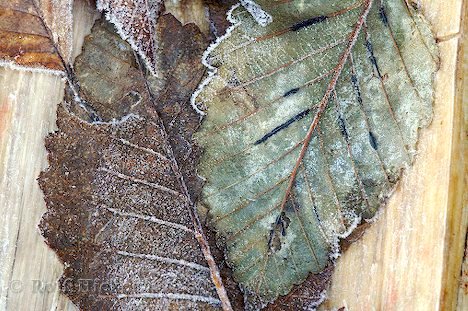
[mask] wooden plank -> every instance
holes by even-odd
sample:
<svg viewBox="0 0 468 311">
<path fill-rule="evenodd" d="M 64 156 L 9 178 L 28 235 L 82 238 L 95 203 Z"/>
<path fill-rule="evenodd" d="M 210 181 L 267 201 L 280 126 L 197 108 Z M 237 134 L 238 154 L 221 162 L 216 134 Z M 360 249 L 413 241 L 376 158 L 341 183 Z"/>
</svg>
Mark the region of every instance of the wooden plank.
<svg viewBox="0 0 468 311">
<path fill-rule="evenodd" d="M 466 140 L 466 136 L 468 128 L 468 48 L 467 50 L 468 38 L 466 32 L 468 24 L 467 2 L 465 1 L 465 6 L 464 10 L 465 14 L 463 22 L 463 27 L 461 31 L 463 35 L 463 45 L 459 51 L 460 55 L 463 55 L 463 62 L 460 60 L 459 67 L 463 63 L 463 69 L 459 77 L 459 89 L 463 90 L 458 93 L 458 99 L 461 103 L 463 108 L 464 122 L 464 130 L 461 135 L 464 135 L 463 142 L 464 152 L 462 161 L 468 159 L 468 141 Z M 468 231 L 465 238 L 465 254 L 460 276 L 457 311 L 463 311 L 468 310 Z M 464 171 L 464 181 L 465 185 L 463 190 L 464 196 L 464 204 L 467 204 L 468 200 L 468 166 L 465 164 Z M 468 217 L 468 212 L 466 208 L 464 217 Z"/>
<path fill-rule="evenodd" d="M 2 290 L 0 294 L 0 310 L 24 310 L 24 301 L 28 296 L 28 302 L 33 310 L 45 310 L 56 304 L 61 311 L 66 304 L 52 287 L 52 293 L 42 293 L 40 285 L 56 287 L 55 283 L 61 273 L 61 267 L 55 256 L 45 244 L 37 228 L 40 217 L 45 210 L 41 192 L 35 180 L 40 172 L 47 164 L 43 141 L 46 134 L 54 129 L 56 105 L 62 100 L 64 84 L 60 77 L 45 74 L 11 70 L 2 68 L 0 72 L 0 106 L 2 125 L 0 141 L 2 148 L 0 158 L 2 163 L 0 189 L 1 196 L 0 243 L 2 250 L 0 261 L 0 282 Z"/>
<path fill-rule="evenodd" d="M 47 155 L 44 145 L 44 137 L 55 129 L 56 111 L 57 106 L 63 99 L 64 82 L 63 78 L 49 74 L 8 69 L 0 67 L 0 225 L 0 310 L 76 310 L 75 306 L 59 292 L 57 282 L 63 270 L 63 266 L 52 251 L 48 248 L 38 230 L 37 225 L 45 209 L 42 193 L 36 181 L 39 172 L 47 167 Z M 90 11 L 91 3 L 84 1 L 75 1 L 74 12 L 74 57 L 80 52 L 84 37 L 89 31 L 95 16 L 95 10 Z"/>
<path fill-rule="evenodd" d="M 354 245 L 340 258 L 328 299 L 322 309 L 331 309 L 346 306 L 350 310 L 455 310 L 466 222 L 466 209 L 462 211 L 462 200 L 464 172 L 461 145 L 463 134 L 462 94 L 455 88 L 463 83 L 456 79 L 462 76 L 457 56 L 460 50 L 460 24 L 463 0 L 423 0 L 423 9 L 433 24 L 435 33 L 440 40 L 441 56 L 441 69 L 436 78 L 435 116 L 432 125 L 421 133 L 420 153 L 414 167 L 406 173 L 403 182 L 380 217 Z M 37 229 L 37 224 L 45 207 L 36 179 L 38 172 L 48 166 L 43 141 L 46 134 L 54 129 L 56 105 L 62 100 L 63 82 L 57 77 L 45 74 L 22 72 L 0 69 L 0 207 L 2 212 L 0 216 L 0 310 L 76 310 L 75 306 L 59 293 L 56 283 L 63 267 L 45 244 Z M 76 6 L 75 10 L 74 55 L 78 54 L 85 34 L 89 31 L 92 18 L 85 6 Z M 460 287 L 459 310 L 464 310 L 468 300 Z"/>
<path fill-rule="evenodd" d="M 343 307 L 353 310 L 455 310 L 456 305 L 462 256 L 467 223 L 466 206 L 463 210 L 463 185 L 464 173 L 462 143 L 464 134 L 462 130 L 463 124 L 462 102 L 457 93 L 457 80 L 462 74 L 460 70 L 463 57 L 459 59 L 462 0 L 439 1 L 428 0 L 422 1 L 422 8 L 432 23 L 434 32 L 439 41 L 441 65 L 435 80 L 436 88 L 433 122 L 428 129 L 421 131 L 418 154 L 414 167 L 404 174 L 403 180 L 377 221 L 371 225 L 359 241 L 353 244 L 339 260 L 328 299 L 321 309 L 326 310 Z"/>
</svg>

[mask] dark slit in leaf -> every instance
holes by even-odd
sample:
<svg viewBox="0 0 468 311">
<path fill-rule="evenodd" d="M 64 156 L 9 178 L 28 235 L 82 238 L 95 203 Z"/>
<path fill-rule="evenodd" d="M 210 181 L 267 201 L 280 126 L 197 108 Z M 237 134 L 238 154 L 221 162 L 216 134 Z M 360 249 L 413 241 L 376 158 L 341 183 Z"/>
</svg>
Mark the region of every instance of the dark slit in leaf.
<svg viewBox="0 0 468 311">
<path fill-rule="evenodd" d="M 355 93 L 357 97 L 358 102 L 362 107 L 363 103 L 361 92 L 360 89 L 357 79 L 357 78 L 355 74 L 352 74 L 351 79 Z"/>
<path fill-rule="evenodd" d="M 382 79 L 382 76 L 379 68 L 377 62 L 376 58 L 374 54 L 373 47 L 371 43 L 367 38 L 366 41 L 366 48 L 368 52 L 368 56 L 377 74 L 379 79 Z"/>
<path fill-rule="evenodd" d="M 371 145 L 374 150 L 377 150 L 378 146 L 376 138 L 372 132 L 369 132 L 369 140 Z"/>
<path fill-rule="evenodd" d="M 348 131 L 347 131 L 344 119 L 342 118 L 341 113 L 338 117 L 338 123 L 340 130 L 341 134 L 342 134 L 346 141 L 348 141 L 349 137 Z"/>
<path fill-rule="evenodd" d="M 257 145 L 262 143 L 268 140 L 268 139 L 282 130 L 288 127 L 293 123 L 300 120 L 306 116 L 310 113 L 310 109 L 306 109 L 285 122 L 286 123 L 281 124 L 265 135 L 260 139 L 255 142 L 254 145 Z"/>
<path fill-rule="evenodd" d="M 379 9 L 379 15 L 382 22 L 385 26 L 388 26 L 388 20 L 385 9 L 383 5 L 383 3 Z"/>
<path fill-rule="evenodd" d="M 295 94 L 299 92 L 300 88 L 294 88 L 286 92 L 283 96 L 284 97 L 288 97 Z"/>
<path fill-rule="evenodd" d="M 291 31 L 297 31 L 304 28 L 321 22 L 326 20 L 327 18 L 327 16 L 320 16 L 316 17 L 301 21 L 294 25 L 290 27 Z"/>
<path fill-rule="evenodd" d="M 314 215 L 315 215 L 319 223 L 323 222 L 322 221 L 321 218 L 318 213 L 317 208 L 318 207 L 314 204 L 312 208 L 313 208 Z"/>
</svg>

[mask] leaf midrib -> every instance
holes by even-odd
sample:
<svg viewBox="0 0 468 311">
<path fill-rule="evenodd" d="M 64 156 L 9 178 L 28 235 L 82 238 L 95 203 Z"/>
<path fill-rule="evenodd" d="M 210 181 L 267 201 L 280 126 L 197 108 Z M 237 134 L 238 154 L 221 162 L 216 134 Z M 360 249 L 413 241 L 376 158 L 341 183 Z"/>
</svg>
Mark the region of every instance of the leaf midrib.
<svg viewBox="0 0 468 311">
<path fill-rule="evenodd" d="M 345 64 L 355 44 L 372 6 L 374 0 L 365 0 L 363 4 L 363 10 L 358 20 L 349 36 L 348 45 L 346 49 L 342 54 L 337 64 L 334 69 L 334 74 L 328 85 L 327 89 L 318 107 L 318 109 L 306 135 L 301 149 L 300 154 L 292 171 L 288 186 L 280 206 L 280 211 L 283 211 L 291 193 L 299 167 L 306 153 L 311 140 L 312 136 L 316 129 L 319 121 L 328 104 L 330 98 L 344 67 Z"/>
</svg>

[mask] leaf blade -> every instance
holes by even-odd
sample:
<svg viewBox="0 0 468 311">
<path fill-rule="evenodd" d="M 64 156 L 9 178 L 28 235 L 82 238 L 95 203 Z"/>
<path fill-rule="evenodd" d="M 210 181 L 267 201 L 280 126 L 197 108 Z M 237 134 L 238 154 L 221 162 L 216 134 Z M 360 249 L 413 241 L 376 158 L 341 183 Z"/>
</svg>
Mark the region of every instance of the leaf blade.
<svg viewBox="0 0 468 311">
<path fill-rule="evenodd" d="M 165 108 L 164 104 L 153 105 L 153 95 L 149 93 L 147 82 L 130 46 L 120 39 L 107 24 L 98 22 L 86 40 L 83 53 L 76 60 L 76 76 L 80 82 L 78 90 L 84 107 L 91 108 L 95 115 L 90 117 L 81 113 L 83 120 L 63 107 L 59 109 L 58 123 L 59 131 L 47 140 L 51 167 L 40 176 L 40 184 L 45 194 L 48 210 L 40 225 L 48 243 L 69 266 L 62 281 L 62 289 L 82 308 L 111 308 L 117 306 L 124 308 L 166 308 L 177 307 L 197 310 L 229 308 L 229 300 L 221 295 L 224 288 L 196 213 L 184 179 L 194 172 L 192 155 L 190 138 L 196 124 L 190 123 L 190 116 L 171 110 L 164 112 L 164 117 L 182 126 L 187 139 L 184 146 L 177 148 L 183 139 L 176 136 L 179 128 L 170 129 L 169 136 L 156 108 Z M 197 28 L 184 29 L 172 16 L 161 17 L 163 27 L 170 25 L 180 32 L 178 36 L 190 36 L 192 49 L 178 59 L 177 65 L 186 66 L 193 54 L 201 53 L 204 42 Z M 191 90 L 190 85 L 179 89 L 177 84 L 185 82 L 174 73 L 174 77 L 165 76 L 167 88 L 176 88 L 176 98 L 187 101 Z M 83 296 L 79 291 L 79 282 L 83 277 L 101 281 L 110 286 L 102 291 L 102 285 Z M 64 283 L 68 278 L 78 289 L 65 287 Z M 81 108 L 75 104 L 69 108 L 78 114 Z M 179 110 L 190 111 L 188 106 Z M 182 163 L 182 172 L 177 164 Z M 201 75 L 196 70 L 193 75 Z M 169 137 L 177 137 L 169 142 Z"/>
<path fill-rule="evenodd" d="M 60 4 L 54 3 L 50 1 L 16 0 L 17 1 L 2 1 L 0 4 L 0 13 L 2 17 L 0 24 L 0 33 L 2 41 L 0 45 L 0 60 L 6 66 L 22 68 L 28 67 L 42 69 L 47 69 L 54 73 L 64 70 L 64 62 L 68 62 L 71 55 L 71 34 L 72 25 L 71 0 Z"/>
<path fill-rule="evenodd" d="M 291 287 L 305 279 L 308 272 L 319 273 L 329 262 L 328 255 L 333 254 L 338 238 L 349 232 L 360 218 L 372 218 L 398 179 L 402 168 L 410 164 L 414 155 L 418 129 L 426 125 L 431 113 L 432 75 L 436 68 L 434 57 L 435 46 L 432 39 L 414 37 L 410 13 L 402 1 L 322 2 L 306 4 L 297 2 L 279 3 L 258 1 L 273 17 L 273 23 L 267 27 L 259 27 L 240 8 L 232 14 L 240 21 L 233 28 L 232 33 L 209 54 L 206 60 L 216 68 L 216 75 L 200 93 L 197 102 L 200 108 L 208 107 L 208 114 L 196 139 L 206 150 L 199 167 L 200 172 L 207 180 L 204 196 L 215 226 L 226 246 L 228 259 L 234 270 L 235 279 L 268 302 L 287 293 Z M 409 77 L 401 77 L 401 63 L 392 61 L 398 56 L 412 64 L 414 74 L 417 53 L 409 51 L 411 44 L 424 59 L 418 85 L 412 85 Z M 267 190 L 284 179 L 289 179 L 289 186 L 276 189 L 276 198 L 266 198 Z M 391 43 L 396 36 L 406 48 L 403 53 L 385 48 L 384 43 Z M 408 35 L 399 37 L 388 31 L 388 23 L 398 23 Z M 314 248 L 320 249 L 319 266 L 311 264 Z M 423 100 L 416 100 L 414 94 L 423 88 L 428 94 Z M 371 44 L 368 32 L 378 33 L 379 43 Z M 394 95 L 404 87 L 408 100 L 399 99 Z M 307 271 L 303 273 L 293 262 L 304 262 Z M 366 73 L 353 62 L 366 65 Z M 387 21 L 383 22 L 381 11 L 387 12 Z M 282 252 L 284 247 L 293 251 L 293 255 Z M 275 260 L 264 259 L 270 252 Z M 414 101 L 420 109 L 411 108 Z M 424 49 L 428 41 L 431 48 Z M 305 254 L 304 258 L 294 253 Z"/>
<path fill-rule="evenodd" d="M 107 20 L 114 24 L 120 36 L 127 41 L 143 60 L 148 69 L 154 74 L 156 69 L 158 42 L 159 39 L 156 32 L 157 21 L 163 9 L 163 4 L 162 0 L 152 0 L 146 1 L 136 0 L 132 0 L 124 2 L 112 0 L 97 0 L 97 8 L 101 11 L 106 11 L 106 16 Z"/>
</svg>

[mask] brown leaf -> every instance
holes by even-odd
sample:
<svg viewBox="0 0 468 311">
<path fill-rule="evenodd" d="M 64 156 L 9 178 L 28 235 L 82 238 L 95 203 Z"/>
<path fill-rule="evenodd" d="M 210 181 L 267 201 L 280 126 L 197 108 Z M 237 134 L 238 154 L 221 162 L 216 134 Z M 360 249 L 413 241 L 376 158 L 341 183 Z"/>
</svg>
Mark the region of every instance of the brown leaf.
<svg viewBox="0 0 468 311">
<path fill-rule="evenodd" d="M 59 1 L 53 0 L 40 0 L 35 3 L 37 3 L 38 10 L 41 14 L 42 18 L 52 37 L 52 40 L 56 46 L 61 56 L 66 63 L 69 63 L 72 52 L 72 46 L 73 20 L 72 13 L 74 0 L 63 0 Z M 90 1 L 88 0 L 75 0 L 76 2 L 85 1 Z"/>
<path fill-rule="evenodd" d="M 64 70 L 64 61 L 68 61 L 71 54 L 72 6 L 72 0 L 56 2 L 58 1 L 44 0 L 36 2 L 32 0 L 0 0 L 0 63 L 43 68 L 55 70 Z"/>
<path fill-rule="evenodd" d="M 227 20 L 226 15 L 228 9 L 234 5 L 239 2 L 236 0 L 204 0 L 207 6 L 211 24 L 212 26 L 212 31 L 217 38 L 225 34 L 226 30 L 231 26 L 231 23 Z"/>
<path fill-rule="evenodd" d="M 311 306 L 317 305 L 322 302 L 325 296 L 325 292 L 331 282 L 331 278 L 334 268 L 333 264 L 330 263 L 326 268 L 319 273 L 315 274 L 310 274 L 306 280 L 301 285 L 294 287 L 288 295 L 279 297 L 275 302 L 267 307 L 266 310 L 271 311 L 307 310 L 311 308 Z"/>
<path fill-rule="evenodd" d="M 159 72 L 159 87 L 150 96 L 145 79 L 130 47 L 115 34 L 109 24 L 98 22 L 86 40 L 83 52 L 76 60 L 76 77 L 80 86 L 80 94 L 87 107 L 91 107 L 98 118 L 109 122 L 94 122 L 84 121 L 61 106 L 58 115 L 58 131 L 47 139 L 46 144 L 49 154 L 50 169 L 41 174 L 39 181 L 45 195 L 48 210 L 40 225 L 47 242 L 67 265 L 61 281 L 61 288 L 81 309 L 140 309 L 151 310 L 170 309 L 207 310 L 219 308 L 221 300 L 228 309 L 224 291 L 198 220 L 193 208 L 194 191 L 198 182 L 194 169 L 198 152 L 191 142 L 191 134 L 198 125 L 198 121 L 189 108 L 189 98 L 202 76 L 201 65 L 196 62 L 207 43 L 197 29 L 190 26 L 185 30 L 171 16 L 161 18 L 161 31 L 163 38 L 167 34 L 162 55 L 173 55 L 174 59 L 165 59 L 165 71 Z M 154 106 L 153 98 L 158 98 L 158 104 Z M 185 69 L 191 66 L 192 70 L 187 74 Z M 210 278 L 215 278 L 216 289 Z"/>
<path fill-rule="evenodd" d="M 98 0 L 97 5 L 98 9 L 106 12 L 106 18 L 115 25 L 118 34 L 127 41 L 143 60 L 145 64 L 152 73 L 154 73 L 157 65 L 157 60 L 158 38 L 155 32 L 157 21 L 163 9 L 163 0 L 129 0 L 125 1 L 113 0 Z"/>
<path fill-rule="evenodd" d="M 203 183 L 197 174 L 195 168 L 198 163 L 201 151 L 199 147 L 192 142 L 192 134 L 197 130 L 200 123 L 200 117 L 191 106 L 189 99 L 201 80 L 205 77 L 206 67 L 202 65 L 201 58 L 209 43 L 194 24 L 188 24 L 182 27 L 181 23 L 170 14 L 164 14 L 159 20 L 158 29 L 161 49 L 160 60 L 161 65 L 159 71 L 163 78 L 159 79 L 153 76 L 146 76 L 155 99 L 156 108 L 165 126 L 171 146 L 178 161 L 181 165 L 179 167 L 189 187 L 189 192 L 194 201 L 197 201 Z M 229 267 L 225 264 L 223 251 L 216 246 L 214 234 L 209 228 L 205 228 L 206 233 L 214 256 L 219 266 L 223 281 L 234 309 L 239 310 L 243 309 L 243 295 L 232 277 L 232 273 Z M 225 6 L 226 12 L 229 6 Z"/>
</svg>

